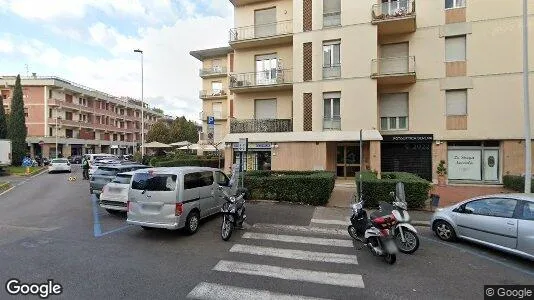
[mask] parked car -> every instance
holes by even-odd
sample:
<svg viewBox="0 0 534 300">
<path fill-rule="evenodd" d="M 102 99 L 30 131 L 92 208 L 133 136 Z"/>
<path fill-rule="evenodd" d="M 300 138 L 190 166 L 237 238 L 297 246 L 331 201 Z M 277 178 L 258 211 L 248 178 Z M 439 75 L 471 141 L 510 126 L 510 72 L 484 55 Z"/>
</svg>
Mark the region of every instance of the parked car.
<svg viewBox="0 0 534 300">
<path fill-rule="evenodd" d="M 99 166 L 97 170 L 90 177 L 90 194 L 96 194 L 98 198 L 102 191 L 102 189 L 105 185 L 113 180 L 118 173 L 128 172 L 144 168 L 148 168 L 148 166 L 136 164 L 126 164 L 122 165 L 114 164 L 110 165 Z"/>
<path fill-rule="evenodd" d="M 48 173 L 59 172 L 71 172 L 71 166 L 70 162 L 66 159 L 62 158 L 58 158 L 56 159 L 52 159 L 48 167 Z"/>
<path fill-rule="evenodd" d="M 71 164 L 81 164 L 82 162 L 82 156 L 76 155 L 75 156 L 71 156 L 68 158 Z"/>
<path fill-rule="evenodd" d="M 450 241 L 458 238 L 474 242 L 506 252 L 534 260 L 534 194 L 497 194 L 472 198 L 452 206 L 440 209 L 431 218 L 432 229 L 441 240 Z"/>
<path fill-rule="evenodd" d="M 118 173 L 112 181 L 108 183 L 104 186 L 100 195 L 99 205 L 110 213 L 125 212 L 127 211 L 127 207 L 128 193 L 131 179 L 134 173 L 132 172 L 124 172 L 122 173 Z"/>
<path fill-rule="evenodd" d="M 157 228 L 174 229 L 184 228 L 191 235 L 197 231 L 200 220 L 221 211 L 222 206 L 225 202 L 222 192 L 217 186 L 224 186 L 228 188 L 230 181 L 222 171 L 218 169 L 203 167 L 177 167 L 173 168 L 155 168 L 136 171 L 132 178 L 128 196 L 128 203 L 127 222 L 134 225 L 138 225 L 145 229 Z"/>
<path fill-rule="evenodd" d="M 123 155 L 122 158 L 123 161 L 129 161 L 133 160 L 133 155 L 129 154 L 125 154 L 127 155 Z"/>
</svg>

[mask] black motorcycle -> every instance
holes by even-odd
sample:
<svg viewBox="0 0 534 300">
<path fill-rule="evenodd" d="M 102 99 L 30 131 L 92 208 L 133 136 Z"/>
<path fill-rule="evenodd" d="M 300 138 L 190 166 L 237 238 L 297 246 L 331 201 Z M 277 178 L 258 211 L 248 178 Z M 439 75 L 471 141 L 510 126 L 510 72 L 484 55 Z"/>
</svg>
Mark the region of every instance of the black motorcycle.
<svg viewBox="0 0 534 300">
<path fill-rule="evenodd" d="M 245 211 L 245 198 L 246 190 L 241 188 L 237 190 L 236 195 L 231 196 L 221 187 L 218 189 L 222 192 L 225 202 L 221 210 L 223 214 L 223 218 L 221 228 L 221 236 L 224 241 L 228 241 L 231 237 L 232 233 L 236 228 L 241 229 L 246 218 Z"/>
</svg>

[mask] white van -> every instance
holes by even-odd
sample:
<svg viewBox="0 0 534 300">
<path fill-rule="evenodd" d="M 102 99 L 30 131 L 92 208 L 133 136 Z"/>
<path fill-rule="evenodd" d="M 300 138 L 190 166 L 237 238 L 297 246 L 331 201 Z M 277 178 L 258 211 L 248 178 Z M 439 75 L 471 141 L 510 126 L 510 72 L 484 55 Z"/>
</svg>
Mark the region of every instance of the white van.
<svg viewBox="0 0 534 300">
<path fill-rule="evenodd" d="M 221 210 L 224 200 L 222 193 L 218 188 L 219 185 L 228 188 L 230 182 L 227 176 L 219 169 L 203 167 L 177 167 L 175 168 L 154 168 L 135 171 L 132 178 L 128 195 L 127 212 L 127 223 L 135 225 L 139 225 L 146 229 L 156 228 L 175 229 L 183 228 L 191 235 L 198 230 L 199 221 L 204 218 L 217 213 Z"/>
</svg>

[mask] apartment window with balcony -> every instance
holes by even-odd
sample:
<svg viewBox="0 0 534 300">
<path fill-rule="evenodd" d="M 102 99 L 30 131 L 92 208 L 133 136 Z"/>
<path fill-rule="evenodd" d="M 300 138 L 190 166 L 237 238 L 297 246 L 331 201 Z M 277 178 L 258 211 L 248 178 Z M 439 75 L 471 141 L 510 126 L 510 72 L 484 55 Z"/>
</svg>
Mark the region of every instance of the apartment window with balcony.
<svg viewBox="0 0 534 300">
<path fill-rule="evenodd" d="M 338 40 L 334 41 L 323 42 L 323 78 L 338 78 L 341 76 L 340 53 L 340 46 L 341 41 Z"/>
<path fill-rule="evenodd" d="M 66 112 L 65 115 L 65 119 L 67 120 L 71 120 L 73 119 L 73 115 L 72 112 Z"/>
<path fill-rule="evenodd" d="M 223 91 L 223 86 L 222 82 L 218 81 L 213 81 L 212 83 L 211 81 L 212 91 L 212 95 L 214 96 L 218 96 L 222 95 Z"/>
<path fill-rule="evenodd" d="M 256 85 L 264 85 L 275 84 L 277 81 L 278 59 L 276 54 L 271 54 L 267 55 L 262 55 L 256 56 Z"/>
<path fill-rule="evenodd" d="M 445 8 L 448 9 L 458 8 L 465 7 L 466 5 L 466 1 L 464 0 L 445 0 Z"/>
<path fill-rule="evenodd" d="M 73 130 L 71 129 L 67 129 L 65 130 L 66 138 L 73 138 Z"/>
<path fill-rule="evenodd" d="M 48 112 L 48 118 L 52 118 L 53 116 L 53 110 L 50 108 Z"/>
<path fill-rule="evenodd" d="M 216 102 L 212 104 L 212 107 L 213 117 L 217 119 L 221 119 L 222 117 L 222 102 Z"/>
<path fill-rule="evenodd" d="M 254 118 L 257 119 L 276 119 L 277 117 L 277 100 L 275 99 L 256 99 L 254 102 Z"/>
<path fill-rule="evenodd" d="M 51 127 L 49 127 L 49 131 L 48 134 L 49 132 L 48 136 L 53 136 L 53 128 Z"/>
<path fill-rule="evenodd" d="M 466 61 L 466 35 L 461 35 L 463 36 L 447 37 L 445 38 L 446 54 L 446 62 Z"/>
<path fill-rule="evenodd" d="M 408 101 L 409 97 L 408 93 L 393 93 L 391 94 L 382 94 L 380 97 L 379 107 L 380 111 L 380 129 L 384 131 L 389 130 L 408 130 Z"/>
<path fill-rule="evenodd" d="M 409 0 L 381 0 L 381 13 L 384 15 L 390 16 L 394 16 L 399 14 L 406 13 L 408 10 Z"/>
<path fill-rule="evenodd" d="M 461 90 L 450 90 L 446 91 L 446 112 L 447 116 L 467 116 L 467 90 L 463 89 Z"/>
<path fill-rule="evenodd" d="M 272 8 L 264 9 L 254 11 L 254 38 L 258 38 L 272 36 L 276 35 L 277 30 L 276 19 L 276 7 Z"/>
<path fill-rule="evenodd" d="M 324 102 L 324 106 L 323 129 L 325 130 L 341 130 L 340 104 L 341 92 L 332 92 L 330 93 L 323 93 Z"/>
<path fill-rule="evenodd" d="M 212 72 L 215 73 L 221 73 L 222 71 L 222 64 L 220 59 L 214 59 L 212 62 Z"/>
<path fill-rule="evenodd" d="M 337 26 L 341 25 L 341 0 L 323 0 L 323 27 L 328 27 Z"/>
</svg>

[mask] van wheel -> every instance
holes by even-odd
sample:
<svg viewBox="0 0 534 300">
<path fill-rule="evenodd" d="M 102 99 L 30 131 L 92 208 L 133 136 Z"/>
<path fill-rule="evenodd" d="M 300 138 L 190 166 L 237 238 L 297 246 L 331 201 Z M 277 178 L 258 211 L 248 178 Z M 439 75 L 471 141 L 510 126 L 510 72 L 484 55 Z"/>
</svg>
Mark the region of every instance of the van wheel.
<svg viewBox="0 0 534 300">
<path fill-rule="evenodd" d="M 199 222 L 200 217 L 198 212 L 196 211 L 191 211 L 187 217 L 185 225 L 185 229 L 188 234 L 193 234 L 198 230 Z"/>
</svg>

